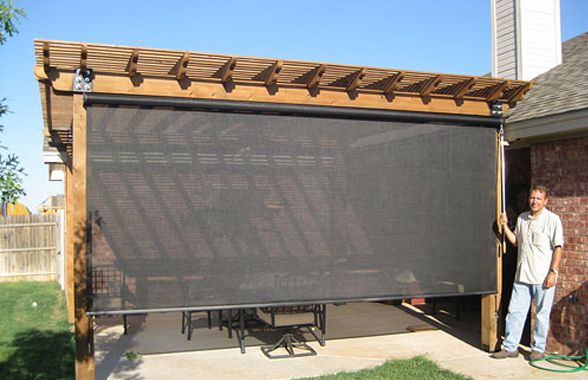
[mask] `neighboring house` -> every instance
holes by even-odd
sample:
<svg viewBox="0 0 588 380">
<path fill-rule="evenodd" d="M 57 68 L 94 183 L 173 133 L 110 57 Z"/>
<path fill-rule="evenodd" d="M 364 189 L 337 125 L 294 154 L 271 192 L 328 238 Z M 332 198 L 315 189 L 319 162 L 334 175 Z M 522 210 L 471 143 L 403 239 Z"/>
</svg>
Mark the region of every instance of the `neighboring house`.
<svg viewBox="0 0 588 380">
<path fill-rule="evenodd" d="M 565 244 L 551 320 L 551 330 L 548 342 L 548 351 L 566 354 L 583 354 L 588 344 L 588 245 L 588 31 L 563 43 L 563 62 L 533 79 L 534 87 L 507 117 L 506 136 L 511 146 L 507 153 L 510 190 L 507 194 L 516 212 L 517 195 L 531 183 L 542 183 L 550 189 L 548 208 L 560 215 L 564 226 Z"/>
<path fill-rule="evenodd" d="M 40 214 L 56 214 L 59 210 L 63 210 L 65 207 L 65 199 L 63 193 L 58 195 L 54 195 L 49 197 L 42 203 L 37 207 L 37 212 Z"/>
<path fill-rule="evenodd" d="M 2 216 L 10 216 L 27 215 L 31 215 L 30 211 L 24 204 L 17 202 L 13 204 L 8 202 L 4 202 L 2 205 Z"/>
</svg>

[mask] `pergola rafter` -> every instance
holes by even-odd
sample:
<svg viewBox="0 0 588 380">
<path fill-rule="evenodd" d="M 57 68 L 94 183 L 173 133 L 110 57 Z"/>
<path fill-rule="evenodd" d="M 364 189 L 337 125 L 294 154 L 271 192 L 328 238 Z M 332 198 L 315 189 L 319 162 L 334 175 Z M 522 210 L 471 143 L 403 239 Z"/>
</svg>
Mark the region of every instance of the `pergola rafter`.
<svg viewBox="0 0 588 380">
<path fill-rule="evenodd" d="M 71 134 L 72 76 L 76 69 L 92 69 L 95 92 L 119 93 L 122 87 L 128 94 L 242 100 L 268 102 L 308 104 L 430 112 L 489 115 L 489 102 L 500 99 L 512 107 L 532 86 L 528 82 L 467 75 L 444 74 L 304 61 L 272 59 L 194 52 L 47 40 L 35 40 L 36 65 L 35 72 L 40 82 L 46 133 L 71 156 L 71 141 L 67 136 Z M 289 91 L 275 91 L 279 88 Z"/>
<path fill-rule="evenodd" d="M 126 69 L 128 73 L 129 77 L 133 77 L 137 75 L 138 62 L 139 58 L 139 54 L 138 50 L 133 50 L 131 53 Z"/>
<path fill-rule="evenodd" d="M 185 78 L 195 81 L 217 82 L 224 83 L 232 81 L 238 84 L 287 87 L 311 89 L 318 87 L 329 90 L 361 93 L 398 94 L 433 97 L 445 97 L 455 99 L 468 99 L 487 101 L 502 99 L 510 102 L 519 100 L 513 93 L 524 94 L 529 88 L 519 89 L 527 83 L 523 81 L 509 81 L 508 86 L 501 86 L 502 80 L 483 77 L 448 74 L 429 73 L 401 70 L 351 66 L 324 63 L 231 56 L 216 54 L 178 51 L 67 42 L 36 40 L 35 45 L 38 66 L 43 66 L 46 72 L 50 66 L 65 71 L 81 68 L 91 68 L 95 74 L 135 76 L 139 74 L 144 78 L 152 78 L 181 80 Z"/>
</svg>

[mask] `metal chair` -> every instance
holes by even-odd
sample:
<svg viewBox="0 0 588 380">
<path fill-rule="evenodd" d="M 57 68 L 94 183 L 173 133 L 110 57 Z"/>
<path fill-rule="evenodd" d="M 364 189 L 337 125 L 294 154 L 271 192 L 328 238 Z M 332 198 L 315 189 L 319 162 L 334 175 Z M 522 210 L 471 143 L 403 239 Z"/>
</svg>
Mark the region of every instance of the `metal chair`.
<svg viewBox="0 0 588 380">
<path fill-rule="evenodd" d="M 192 311 L 182 311 L 182 316 L 181 333 L 184 334 L 187 330 L 187 340 L 191 340 L 193 330 L 192 321 L 193 323 L 194 314 L 198 314 L 202 311 Z M 206 311 L 207 317 L 208 330 L 212 328 L 212 322 L 211 311 Z M 222 330 L 222 315 L 220 310 L 219 313 L 219 330 Z"/>
<path fill-rule="evenodd" d="M 283 329 L 287 330 L 275 344 L 262 346 L 261 350 L 269 359 L 279 358 L 308 356 L 317 355 L 316 351 L 305 342 L 296 337 L 293 330 L 299 330 L 305 328 L 315 337 L 321 346 L 325 346 L 326 322 L 326 304 L 315 304 L 311 305 L 290 306 L 282 307 L 266 307 L 257 309 L 257 318 L 262 321 L 274 329 Z M 286 354 L 270 354 L 280 348 L 286 349 Z"/>
</svg>

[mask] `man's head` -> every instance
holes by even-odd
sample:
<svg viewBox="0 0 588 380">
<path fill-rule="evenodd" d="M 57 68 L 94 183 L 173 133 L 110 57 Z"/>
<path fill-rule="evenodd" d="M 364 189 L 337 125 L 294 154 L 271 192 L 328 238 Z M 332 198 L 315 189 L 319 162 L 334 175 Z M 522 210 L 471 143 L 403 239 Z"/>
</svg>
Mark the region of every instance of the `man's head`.
<svg viewBox="0 0 588 380">
<path fill-rule="evenodd" d="M 538 215 L 545 207 L 547 203 L 548 199 L 548 191 L 546 187 L 541 185 L 532 185 L 530 191 L 529 200 L 529 204 L 530 210 L 532 215 Z"/>
</svg>

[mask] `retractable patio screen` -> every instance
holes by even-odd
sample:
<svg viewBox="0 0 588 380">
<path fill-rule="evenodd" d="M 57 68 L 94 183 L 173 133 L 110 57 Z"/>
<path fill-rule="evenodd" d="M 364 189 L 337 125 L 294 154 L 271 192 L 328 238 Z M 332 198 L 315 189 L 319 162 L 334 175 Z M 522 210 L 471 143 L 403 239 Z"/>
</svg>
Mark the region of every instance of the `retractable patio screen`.
<svg viewBox="0 0 588 380">
<path fill-rule="evenodd" d="M 174 308 L 379 299 L 460 294 L 479 294 L 495 291 L 495 239 L 491 227 L 495 213 L 495 129 L 489 127 L 319 117 L 133 106 L 88 104 L 87 189 L 91 244 L 89 265 L 92 289 L 92 312 Z"/>
</svg>

